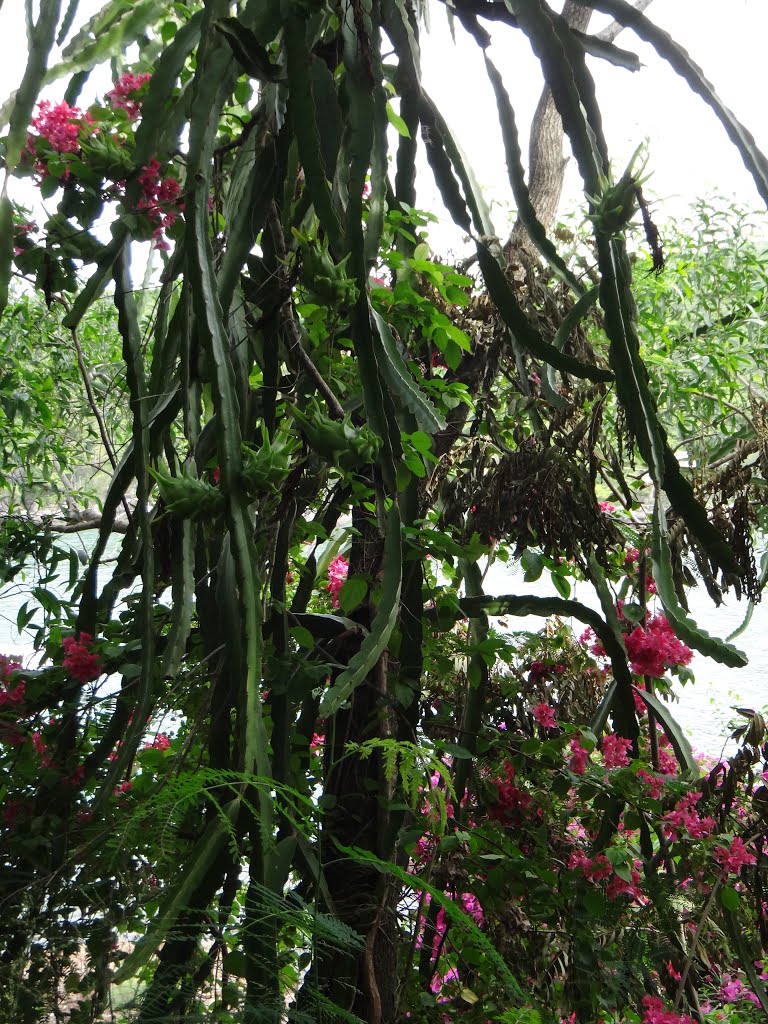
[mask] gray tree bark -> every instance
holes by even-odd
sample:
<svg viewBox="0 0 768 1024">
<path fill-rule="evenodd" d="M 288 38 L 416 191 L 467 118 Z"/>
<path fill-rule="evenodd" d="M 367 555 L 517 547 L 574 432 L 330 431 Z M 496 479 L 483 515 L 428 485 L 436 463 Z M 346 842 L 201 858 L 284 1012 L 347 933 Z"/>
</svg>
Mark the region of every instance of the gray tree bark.
<svg viewBox="0 0 768 1024">
<path fill-rule="evenodd" d="M 529 190 L 532 202 L 539 219 L 547 231 L 552 227 L 558 212 L 563 186 L 565 171 L 568 160 L 563 154 L 564 129 L 549 86 L 545 86 L 538 102 L 533 119 L 529 144 Z M 566 0 L 561 13 L 570 27 L 583 32 L 587 30 L 594 9 Z M 612 43 L 623 29 L 621 24 L 615 21 L 598 34 L 599 39 Z M 524 243 L 528 236 L 519 219 L 512 228 L 510 243 Z M 653 0 L 635 0 L 634 8 L 643 12 Z"/>
</svg>

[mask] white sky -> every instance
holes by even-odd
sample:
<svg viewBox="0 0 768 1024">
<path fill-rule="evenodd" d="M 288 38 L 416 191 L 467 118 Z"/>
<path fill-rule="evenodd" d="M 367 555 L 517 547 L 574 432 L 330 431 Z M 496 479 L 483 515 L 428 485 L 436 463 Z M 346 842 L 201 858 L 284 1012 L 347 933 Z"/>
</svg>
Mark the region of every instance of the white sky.
<svg viewBox="0 0 768 1024">
<path fill-rule="evenodd" d="M 650 180 L 644 191 L 659 200 L 654 209 L 656 221 L 685 212 L 695 199 L 707 193 L 735 194 L 747 206 L 760 208 L 762 202 L 746 169 L 714 114 L 658 56 L 628 30 L 620 35 L 616 43 L 639 54 L 643 67 L 635 74 L 590 57 L 589 64 L 595 77 L 610 154 L 621 171 L 640 142 L 650 138 Z M 768 2 L 757 0 L 654 0 L 645 14 L 680 42 L 714 85 L 720 97 L 753 134 L 765 152 L 768 148 L 768 69 L 764 48 L 768 32 Z M 433 3 L 430 45 L 424 44 L 423 70 L 428 91 L 437 97 L 490 199 L 512 205 L 499 129 L 495 126 L 496 106 L 478 46 L 456 24 L 457 48 L 452 43 L 442 5 Z M 542 87 L 539 66 L 521 31 L 485 21 L 494 39 L 490 54 L 505 80 L 522 135 L 523 152 L 527 155 L 527 131 Z M 570 161 L 562 209 L 583 204 L 578 173 Z M 495 226 L 501 236 L 507 226 L 502 210 L 494 210 Z M 589 30 L 597 31 L 609 22 L 608 17 L 594 14 Z"/>
<path fill-rule="evenodd" d="M 734 194 L 745 204 L 759 208 L 760 200 L 750 178 L 714 115 L 649 47 L 640 45 L 629 30 L 620 35 L 618 44 L 638 52 L 645 67 L 635 74 L 592 59 L 610 152 L 620 170 L 643 138 L 650 138 L 652 177 L 645 190 L 657 199 L 655 219 L 683 212 L 697 196 L 713 192 Z M 715 86 L 720 96 L 768 152 L 768 68 L 763 50 L 768 33 L 768 2 L 759 0 L 654 0 L 646 15 L 681 41 Z M 431 0 L 431 34 L 423 39 L 425 83 L 452 125 L 489 199 L 502 204 L 493 208 L 497 231 L 504 234 L 511 197 L 496 119 L 495 104 L 478 47 L 456 23 L 457 45 L 452 43 L 443 6 Z M 526 153 L 526 133 L 542 85 L 538 64 L 520 31 L 486 22 L 495 40 L 490 54 L 502 73 L 516 111 Z M 0 38 L 5 44 L 0 69 L 0 97 L 4 98 L 20 83 L 25 61 L 24 0 L 5 0 L 0 10 Z M 580 203 L 579 180 L 570 166 L 562 208 Z M 101 0 L 81 0 L 78 23 L 102 6 Z M 102 68 L 97 80 L 99 91 L 108 88 L 108 68 Z M 31 193 L 15 182 L 11 194 L 23 200 Z M 596 31 L 610 19 L 594 14 L 591 29 Z M 433 231 L 434 242 L 455 237 L 454 232 Z M 49 92 L 52 99 L 61 95 L 64 83 L 56 83 Z M 419 203 L 429 208 L 433 197 L 425 192 Z"/>
</svg>

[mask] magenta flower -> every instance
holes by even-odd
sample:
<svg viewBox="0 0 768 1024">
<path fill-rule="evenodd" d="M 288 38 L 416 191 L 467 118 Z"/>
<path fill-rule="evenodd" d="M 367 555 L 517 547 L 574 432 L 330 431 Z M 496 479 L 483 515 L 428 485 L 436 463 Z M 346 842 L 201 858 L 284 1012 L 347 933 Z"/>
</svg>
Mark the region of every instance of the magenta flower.
<svg viewBox="0 0 768 1024">
<path fill-rule="evenodd" d="M 542 702 L 537 705 L 532 711 L 532 715 L 539 725 L 546 728 L 555 728 L 557 725 L 554 710 L 550 705 Z"/>
<path fill-rule="evenodd" d="M 72 678 L 79 682 L 86 683 L 97 679 L 101 674 L 101 668 L 98 656 L 88 649 L 93 639 L 89 633 L 81 632 L 78 640 L 74 637 L 65 637 L 62 641 L 62 645 L 65 655 L 62 665 Z"/>
<path fill-rule="evenodd" d="M 681 665 L 689 665 L 694 653 L 676 637 L 666 617 L 660 614 L 650 619 L 644 627 L 638 626 L 625 637 L 625 645 L 633 672 L 639 675 L 646 675 L 656 678 L 661 677 L 666 669 Z"/>
<path fill-rule="evenodd" d="M 179 203 L 181 188 L 180 183 L 171 176 L 161 177 L 161 164 L 153 157 L 149 164 L 141 169 L 137 179 L 142 193 L 136 208 L 145 213 L 150 222 L 154 225 L 153 238 L 158 249 L 167 251 L 170 247 L 164 236 L 164 232 L 174 223 L 178 215 L 183 209 L 183 204 Z"/>
<path fill-rule="evenodd" d="M 736 837 L 732 840 L 730 850 L 722 846 L 716 846 L 713 852 L 714 859 L 721 865 L 725 872 L 738 874 L 744 866 L 756 864 L 756 857 L 748 851 L 742 839 Z"/>
<path fill-rule="evenodd" d="M 38 113 L 32 120 L 31 124 L 40 137 L 46 140 L 57 153 L 76 153 L 80 147 L 78 139 L 79 132 L 82 125 L 82 113 L 77 107 L 71 107 L 64 100 L 55 106 L 46 100 L 38 102 Z M 31 151 L 34 152 L 34 147 L 30 146 Z"/>
<path fill-rule="evenodd" d="M 345 557 L 340 555 L 333 559 L 329 566 L 328 573 L 329 581 L 325 588 L 330 594 L 333 607 L 338 608 L 340 603 L 339 600 L 339 592 L 347 578 L 349 569 L 349 562 Z"/>
<path fill-rule="evenodd" d="M 578 775 L 583 775 L 585 771 L 585 767 L 589 757 L 589 751 L 582 746 L 580 737 L 575 736 L 570 740 L 569 748 L 571 752 L 571 756 L 568 763 L 569 770 Z"/>
<path fill-rule="evenodd" d="M 133 120 L 139 115 L 141 102 L 136 95 L 151 77 L 150 73 L 134 74 L 130 72 L 125 72 L 112 89 L 106 93 L 106 97 L 111 103 L 114 109 L 123 109 L 127 114 L 129 119 Z"/>
<path fill-rule="evenodd" d="M 602 740 L 601 746 L 604 762 L 606 768 L 616 768 L 628 765 L 630 761 L 629 752 L 632 746 L 632 741 L 612 733 L 604 736 Z"/>
<path fill-rule="evenodd" d="M 648 995 L 642 996 L 643 1012 L 643 1024 L 694 1024 L 693 1018 L 687 1015 L 679 1015 L 672 1011 L 665 1010 L 663 1002 L 660 998 Z"/>
</svg>

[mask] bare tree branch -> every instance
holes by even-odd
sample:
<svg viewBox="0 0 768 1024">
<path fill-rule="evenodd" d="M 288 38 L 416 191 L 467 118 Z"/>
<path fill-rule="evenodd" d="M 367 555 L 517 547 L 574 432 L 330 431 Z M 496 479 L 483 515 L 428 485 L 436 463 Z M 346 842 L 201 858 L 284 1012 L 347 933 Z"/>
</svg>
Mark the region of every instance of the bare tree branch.
<svg viewBox="0 0 768 1024">
<path fill-rule="evenodd" d="M 620 33 L 624 30 L 625 26 L 617 21 L 612 21 L 607 27 L 596 34 L 596 38 L 604 42 L 612 43 Z M 649 7 L 653 0 L 635 0 L 633 5 L 634 9 L 641 13 Z"/>
</svg>

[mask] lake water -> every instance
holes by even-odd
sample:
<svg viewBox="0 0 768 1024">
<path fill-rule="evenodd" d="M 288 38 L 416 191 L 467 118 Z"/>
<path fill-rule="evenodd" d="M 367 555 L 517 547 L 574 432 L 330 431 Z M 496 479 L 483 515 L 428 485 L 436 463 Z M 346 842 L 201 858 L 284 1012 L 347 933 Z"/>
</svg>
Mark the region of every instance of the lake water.
<svg viewBox="0 0 768 1024">
<path fill-rule="evenodd" d="M 690 666 L 695 674 L 695 682 L 674 688 L 679 700 L 672 711 L 688 733 L 694 748 L 715 756 L 733 749 L 726 741 L 731 728 L 728 724 L 734 717 L 733 706 L 762 710 L 768 703 L 768 597 L 764 602 L 756 606 L 749 627 L 735 642 L 748 656 L 750 662 L 744 669 L 732 669 L 697 654 Z M 725 637 L 741 624 L 747 609 L 746 601 L 738 603 L 730 596 L 720 608 L 715 608 L 703 588 L 695 588 L 689 595 L 692 615 L 699 625 L 715 636 Z M 28 580 L 0 592 L 0 653 L 29 657 L 32 652 L 29 639 L 18 635 L 16 624 L 19 608 L 30 599 L 29 591 L 34 581 Z M 554 595 L 550 582 L 543 578 L 535 583 L 525 583 L 518 565 L 517 572 L 497 563 L 486 578 L 485 587 L 488 593 Z M 87 555 L 96 539 L 94 530 L 62 537 L 59 543 Z M 596 597 L 588 583 L 575 584 L 572 596 L 592 607 L 599 607 Z M 542 627 L 541 619 L 532 618 L 516 620 L 514 628 L 535 630 Z M 120 540 L 117 536 L 108 548 L 107 557 L 116 555 Z M 580 624 L 574 623 L 575 631 L 582 632 Z"/>
</svg>

